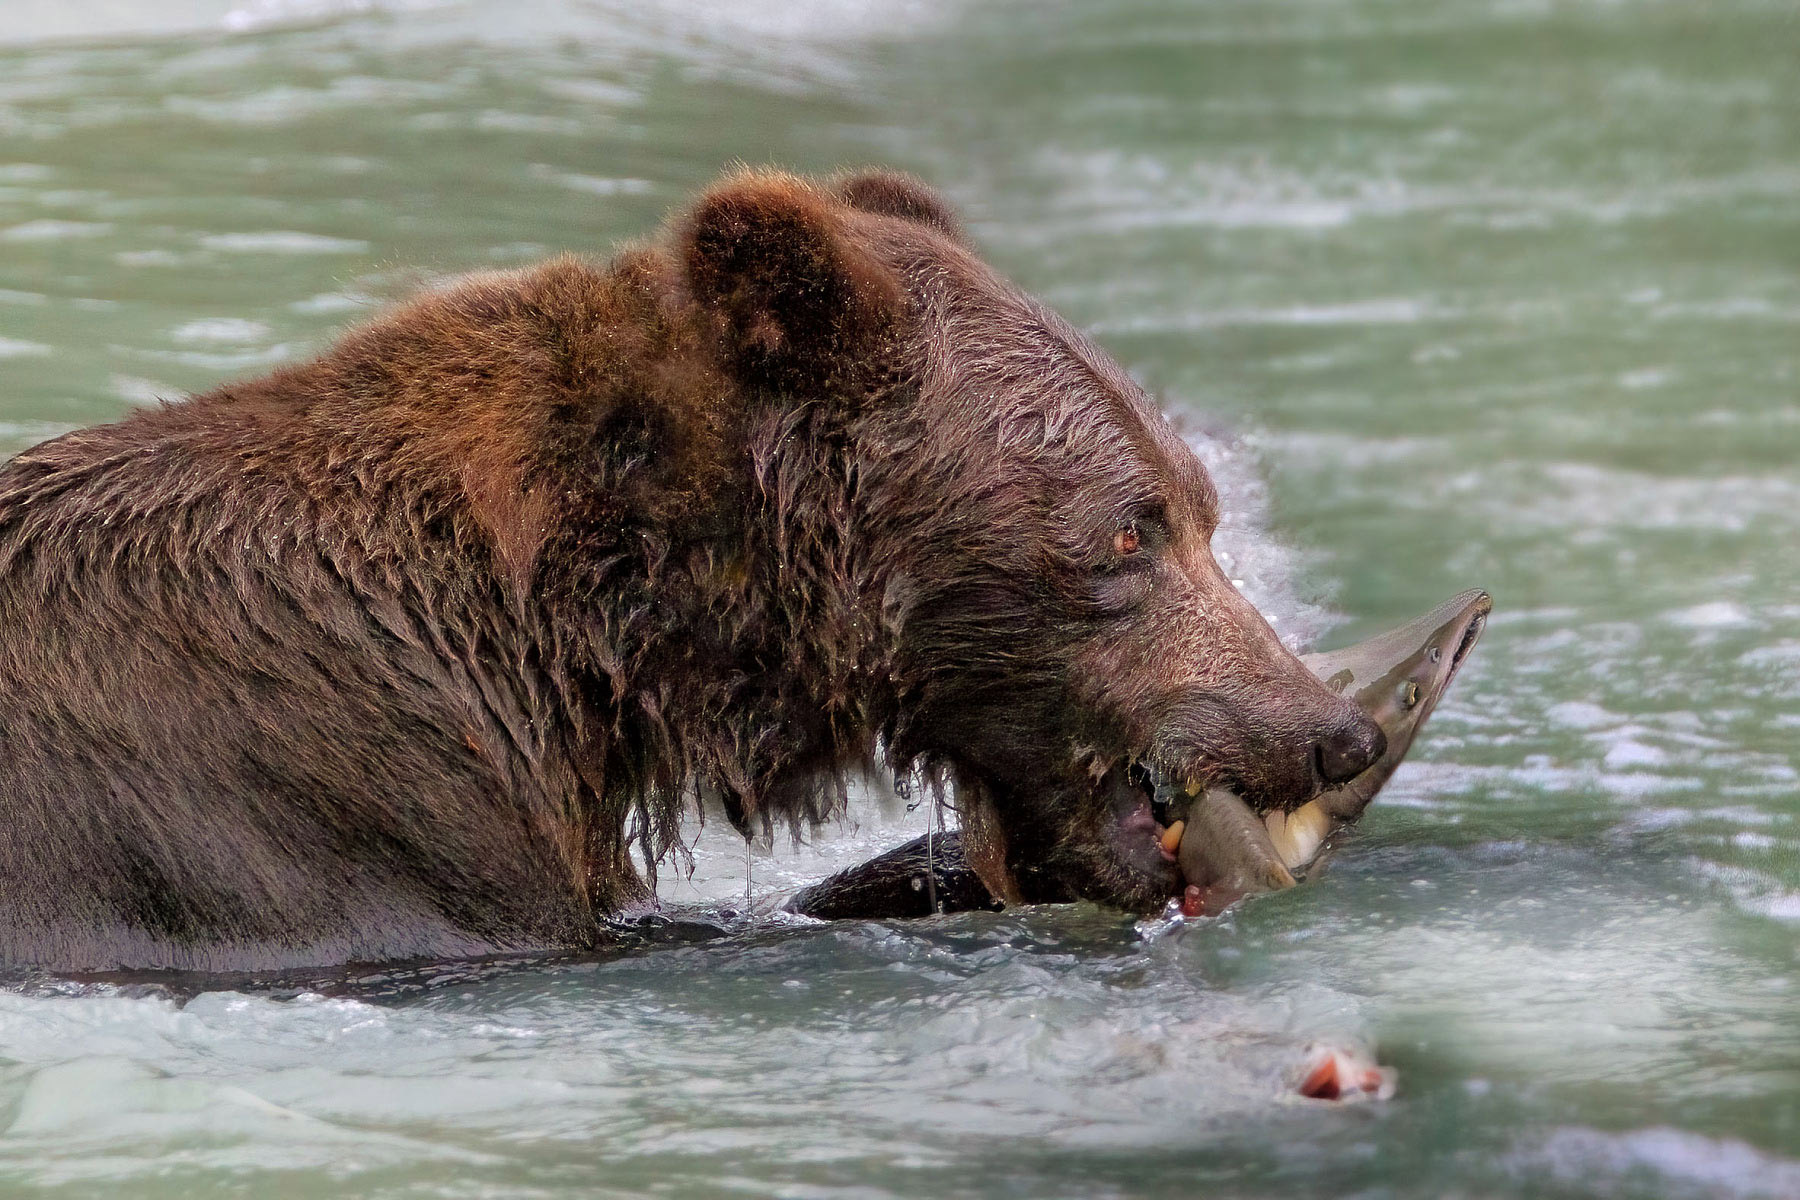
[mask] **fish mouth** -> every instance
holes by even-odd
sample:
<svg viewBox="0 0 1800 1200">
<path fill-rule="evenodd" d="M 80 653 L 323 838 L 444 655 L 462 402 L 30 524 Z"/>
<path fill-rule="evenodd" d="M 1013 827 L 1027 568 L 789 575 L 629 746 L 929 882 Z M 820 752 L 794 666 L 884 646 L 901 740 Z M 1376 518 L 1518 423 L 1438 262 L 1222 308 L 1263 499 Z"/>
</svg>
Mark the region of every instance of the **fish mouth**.
<svg viewBox="0 0 1800 1200">
<path fill-rule="evenodd" d="M 1492 610 L 1492 598 L 1487 592 L 1480 592 L 1471 598 L 1469 607 L 1461 633 L 1450 656 L 1446 671 L 1438 688 L 1440 692 L 1448 687 L 1482 634 Z"/>
<path fill-rule="evenodd" d="M 1410 726 L 1415 727 L 1443 695 L 1480 638 L 1492 609 L 1492 598 L 1482 589 L 1469 589 L 1410 622 L 1359 643 L 1333 651 L 1304 653 L 1299 659 L 1332 690 L 1355 701 L 1382 725 L 1388 737 L 1391 758 L 1399 758 L 1410 739 Z M 1391 693 L 1396 687 L 1402 693 L 1396 698 Z M 1397 703 L 1400 713 L 1388 711 Z"/>
<path fill-rule="evenodd" d="M 1412 675 L 1421 684 L 1420 703 L 1408 722 L 1387 731 L 1395 752 L 1387 764 L 1389 770 L 1409 750 L 1412 739 L 1446 693 L 1483 633 L 1492 609 L 1492 598 L 1485 592 L 1476 591 L 1455 598 L 1446 606 L 1463 605 L 1444 625 L 1424 653 L 1424 670 Z M 1344 786 L 1356 786 L 1356 779 Z"/>
</svg>

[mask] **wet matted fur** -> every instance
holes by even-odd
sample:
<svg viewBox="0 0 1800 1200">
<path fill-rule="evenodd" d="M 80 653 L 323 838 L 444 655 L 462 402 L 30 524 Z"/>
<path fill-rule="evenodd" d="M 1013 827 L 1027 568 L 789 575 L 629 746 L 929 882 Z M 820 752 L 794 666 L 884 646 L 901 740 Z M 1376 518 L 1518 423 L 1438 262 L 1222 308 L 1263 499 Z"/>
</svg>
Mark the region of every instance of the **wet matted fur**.
<svg viewBox="0 0 1800 1200">
<path fill-rule="evenodd" d="M 820 182 L 750 171 L 722 181 L 649 242 L 604 264 L 566 257 L 523 271 L 472 276 L 381 315 L 315 360 L 41 444 L 0 469 L 0 961 L 67 971 L 149 968 L 252 970 L 596 944 L 610 918 L 653 903 L 645 876 L 676 847 L 683 805 L 715 797 L 741 826 L 827 819 L 842 806 L 843 778 L 872 762 L 953 781 L 988 849 L 983 877 L 1028 896 L 1033 878 L 1131 908 L 1157 903 L 1173 881 L 1148 832 L 1134 766 L 1235 787 L 1262 805 L 1302 803 L 1318 789 L 1321 745 L 1352 757 L 1372 748 L 1361 716 L 1314 681 L 1221 575 L 1207 547 L 1218 504 L 1206 472 L 1122 369 L 976 257 L 944 203 L 914 180 L 879 172 Z"/>
</svg>

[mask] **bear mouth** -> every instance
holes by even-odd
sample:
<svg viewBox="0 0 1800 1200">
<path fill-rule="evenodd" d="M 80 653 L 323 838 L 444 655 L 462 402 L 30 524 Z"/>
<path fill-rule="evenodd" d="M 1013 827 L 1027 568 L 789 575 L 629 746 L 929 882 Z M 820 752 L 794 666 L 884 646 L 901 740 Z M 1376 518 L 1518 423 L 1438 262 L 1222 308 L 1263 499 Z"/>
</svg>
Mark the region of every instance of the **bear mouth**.
<svg viewBox="0 0 1800 1200">
<path fill-rule="evenodd" d="M 1203 785 L 1195 776 L 1186 776 L 1186 782 L 1177 782 L 1177 776 L 1146 757 L 1133 757 L 1106 773 L 1099 782 L 1111 813 L 1107 838 L 1114 861 L 1139 877 L 1140 883 L 1161 897 L 1177 891 L 1179 878 L 1175 848 L 1169 844 L 1169 829 L 1190 797 L 1199 793 Z"/>
<path fill-rule="evenodd" d="M 1128 759 L 1123 770 L 1124 782 L 1142 798 L 1155 822 L 1164 830 L 1189 801 L 1211 786 L 1224 786 L 1236 792 L 1243 791 L 1229 780 L 1210 782 L 1207 771 L 1190 771 L 1177 775 L 1147 755 Z M 1259 812 L 1273 809 L 1270 805 L 1251 804 Z"/>
<path fill-rule="evenodd" d="M 1165 766 L 1152 752 L 1126 756 L 1100 777 L 1099 786 L 1111 810 L 1106 839 L 1114 861 L 1137 877 L 1125 889 L 1140 896 L 1180 893 L 1180 851 L 1183 823 L 1193 801 L 1211 787 L 1230 791 L 1258 819 L 1288 808 L 1260 800 L 1214 763 L 1187 763 L 1177 770 Z M 1446 691 L 1484 631 L 1492 605 L 1483 598 L 1466 616 L 1453 648 L 1443 654 L 1445 642 L 1429 650 L 1429 659 L 1441 674 L 1428 688 L 1432 703 Z"/>
<path fill-rule="evenodd" d="M 1200 790 L 1198 784 L 1191 782 L 1178 790 L 1172 777 L 1153 762 L 1139 758 L 1131 761 L 1125 768 L 1125 781 L 1140 797 L 1138 806 L 1148 813 L 1151 819 L 1151 830 L 1159 844 L 1172 820 L 1178 794 L 1192 796 Z M 1174 861 L 1174 854 L 1164 851 L 1169 861 Z"/>
<path fill-rule="evenodd" d="M 1108 837 L 1115 859 L 1134 872 L 1158 899 L 1180 892 L 1179 846 L 1183 816 L 1195 799 L 1212 786 L 1233 791 L 1258 818 L 1276 810 L 1278 806 L 1251 801 L 1243 790 L 1228 779 L 1215 779 L 1207 769 L 1189 769 L 1177 774 L 1147 755 L 1131 757 L 1100 781 L 1109 801 L 1112 819 Z"/>
</svg>

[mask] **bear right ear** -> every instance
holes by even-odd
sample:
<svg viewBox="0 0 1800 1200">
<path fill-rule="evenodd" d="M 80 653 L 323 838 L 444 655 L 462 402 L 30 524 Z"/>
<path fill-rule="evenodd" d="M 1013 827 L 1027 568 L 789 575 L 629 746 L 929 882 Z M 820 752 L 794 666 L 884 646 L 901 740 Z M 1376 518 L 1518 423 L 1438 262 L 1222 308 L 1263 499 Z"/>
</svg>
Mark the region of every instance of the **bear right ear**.
<svg viewBox="0 0 1800 1200">
<path fill-rule="evenodd" d="M 746 172 L 716 187 L 702 199 L 679 230 L 679 250 L 694 299 L 722 317 L 735 365 L 755 382 L 778 391 L 813 392 L 868 365 L 903 319 L 907 304 L 898 276 L 851 239 L 835 211 L 835 199 L 795 176 Z"/>
<path fill-rule="evenodd" d="M 932 189 L 909 175 L 887 170 L 870 170 L 843 176 L 835 182 L 835 190 L 846 204 L 865 212 L 909 220 L 935 229 L 960 243 L 965 241 L 959 221 L 946 202 Z"/>
</svg>

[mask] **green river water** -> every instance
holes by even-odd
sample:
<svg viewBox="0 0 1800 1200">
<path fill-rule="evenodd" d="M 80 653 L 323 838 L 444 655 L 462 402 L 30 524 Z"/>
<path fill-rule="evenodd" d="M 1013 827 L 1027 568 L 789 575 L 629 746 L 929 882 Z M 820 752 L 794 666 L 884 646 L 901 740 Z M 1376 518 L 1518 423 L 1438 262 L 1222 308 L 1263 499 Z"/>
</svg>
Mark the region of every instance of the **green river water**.
<svg viewBox="0 0 1800 1200">
<path fill-rule="evenodd" d="M 1484 0 L 1030 3 L 842 0 L 447 4 L 320 0 L 2 0 L 0 19 L 0 457 L 62 431 L 305 355 L 383 302 L 444 274 L 615 246 L 736 160 L 820 170 L 878 161 L 916 171 L 953 198 L 988 257 L 1087 329 L 1194 428 L 1227 491 L 1229 568 L 1296 643 L 1374 633 L 1469 585 L 1495 594 L 1490 630 L 1403 769 L 1326 872 L 1208 923 L 1139 922 L 1088 906 L 822 928 L 768 913 L 782 890 L 913 835 L 924 817 L 861 800 L 851 825 L 750 859 L 754 917 L 727 915 L 745 889 L 745 852 L 707 827 L 693 877 L 665 882 L 667 899 L 727 928 L 615 958 L 336 996 L 72 989 L 0 992 L 0 1194 L 200 1196 L 1800 1196 L 1800 78 L 1800 12 L 1791 3 Z M 1290 1094 L 1305 1046 L 1320 1038 L 1373 1047 L 1400 1075 L 1384 1104 L 1325 1106 Z"/>
</svg>

